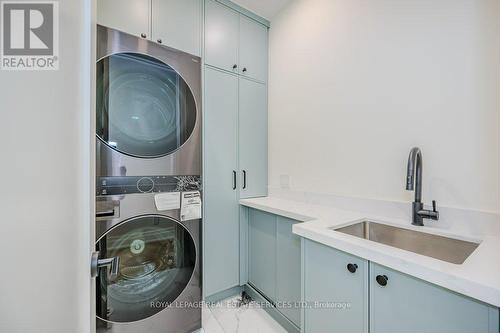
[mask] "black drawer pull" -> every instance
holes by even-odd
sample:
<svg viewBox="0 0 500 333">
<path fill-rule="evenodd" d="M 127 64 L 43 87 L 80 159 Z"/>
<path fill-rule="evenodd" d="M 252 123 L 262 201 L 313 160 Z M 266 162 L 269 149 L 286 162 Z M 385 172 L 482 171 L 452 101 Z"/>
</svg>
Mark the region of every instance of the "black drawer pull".
<svg viewBox="0 0 500 333">
<path fill-rule="evenodd" d="M 377 277 L 376 275 L 376 280 L 379 285 L 382 286 L 386 286 L 388 282 L 388 277 L 385 275 L 378 275 Z"/>
<path fill-rule="evenodd" d="M 358 267 L 358 265 L 356 264 L 349 263 L 347 266 L 347 270 L 351 273 L 355 273 L 357 271 Z"/>
</svg>

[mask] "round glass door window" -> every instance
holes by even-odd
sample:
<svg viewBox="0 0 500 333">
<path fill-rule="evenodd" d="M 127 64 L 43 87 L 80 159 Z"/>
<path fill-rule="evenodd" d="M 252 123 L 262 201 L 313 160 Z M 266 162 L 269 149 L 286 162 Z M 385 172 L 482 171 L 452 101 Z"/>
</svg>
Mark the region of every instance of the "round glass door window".
<svg viewBox="0 0 500 333">
<path fill-rule="evenodd" d="M 153 158 L 168 155 L 182 146 L 189 138 L 195 126 L 196 120 L 196 107 L 194 98 L 188 86 L 176 71 L 166 64 L 150 56 L 134 53 L 119 53 L 104 58 L 97 63 L 97 77 L 96 134 L 104 143 L 113 149 L 128 155 L 145 158 Z"/>
<path fill-rule="evenodd" d="M 188 231 L 180 224 L 175 221 L 165 217 L 153 216 L 134 218 L 112 229 L 98 240 L 96 247 L 102 258 L 120 257 L 118 277 L 109 278 L 106 269 L 101 268 L 98 276 L 96 311 L 98 317 L 104 320 L 114 322 L 132 322 L 147 318 L 163 310 L 178 297 L 187 286 L 193 274 L 196 260 L 196 252 L 195 245 Z"/>
</svg>

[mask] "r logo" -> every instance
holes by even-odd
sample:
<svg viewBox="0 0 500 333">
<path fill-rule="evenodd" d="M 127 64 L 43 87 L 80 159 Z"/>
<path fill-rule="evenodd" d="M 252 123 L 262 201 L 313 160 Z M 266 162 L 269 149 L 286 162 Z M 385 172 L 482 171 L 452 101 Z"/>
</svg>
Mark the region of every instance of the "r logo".
<svg viewBox="0 0 500 333">
<path fill-rule="evenodd" d="M 52 55 L 53 49 L 53 4 L 19 3 L 16 4 L 11 3 L 3 5 L 3 24 L 4 55 Z"/>
</svg>

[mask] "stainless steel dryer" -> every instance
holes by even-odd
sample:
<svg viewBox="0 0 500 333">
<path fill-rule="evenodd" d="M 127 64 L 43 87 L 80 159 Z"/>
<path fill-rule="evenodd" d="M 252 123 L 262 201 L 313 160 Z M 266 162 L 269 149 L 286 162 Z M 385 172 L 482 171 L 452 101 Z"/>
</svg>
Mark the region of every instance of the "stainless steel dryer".
<svg viewBox="0 0 500 333">
<path fill-rule="evenodd" d="M 96 101 L 96 147 L 97 157 L 96 174 L 98 181 L 106 181 L 106 177 L 143 176 L 177 176 L 182 175 L 197 176 L 201 175 L 201 58 L 99 25 L 97 32 Z"/>
<path fill-rule="evenodd" d="M 139 332 L 158 333 L 172 333 L 193 332 L 201 327 L 201 233 L 201 219 L 180 222 L 180 209 L 157 211 L 154 201 L 154 194 L 139 194 L 103 196 L 97 198 L 96 247 L 101 261 L 113 261 L 118 265 L 112 271 L 101 267 L 96 280 L 96 295 L 97 333 L 135 333 Z"/>
</svg>

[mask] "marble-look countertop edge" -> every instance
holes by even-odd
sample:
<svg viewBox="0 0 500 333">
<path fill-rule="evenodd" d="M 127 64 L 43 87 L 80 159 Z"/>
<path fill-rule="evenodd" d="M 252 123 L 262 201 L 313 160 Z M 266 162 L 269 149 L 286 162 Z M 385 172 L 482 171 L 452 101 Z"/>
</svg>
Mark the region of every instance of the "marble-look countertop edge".
<svg viewBox="0 0 500 333">
<path fill-rule="evenodd" d="M 500 307 L 500 264 L 494 265 L 500 262 L 500 238 L 494 237 L 484 237 L 480 246 L 462 265 L 456 265 L 403 250 L 342 234 L 328 229 L 333 226 L 337 227 L 343 224 L 349 224 L 357 220 L 368 219 L 375 219 L 390 223 L 392 219 L 355 212 L 272 197 L 239 200 L 241 205 L 304 222 L 293 226 L 293 232 L 300 236 L 337 249 L 431 283 L 496 307 Z M 446 231 L 425 228 L 422 231 L 447 235 Z M 455 235 L 467 238 L 475 238 L 471 235 Z"/>
</svg>

